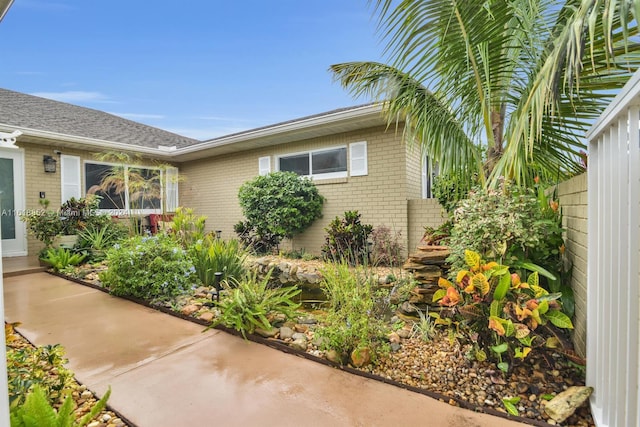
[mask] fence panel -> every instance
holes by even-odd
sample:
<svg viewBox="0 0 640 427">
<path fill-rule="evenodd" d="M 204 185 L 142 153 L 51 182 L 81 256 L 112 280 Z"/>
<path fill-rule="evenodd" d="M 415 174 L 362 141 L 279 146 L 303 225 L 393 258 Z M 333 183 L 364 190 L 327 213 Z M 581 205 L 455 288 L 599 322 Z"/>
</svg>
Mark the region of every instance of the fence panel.
<svg viewBox="0 0 640 427">
<path fill-rule="evenodd" d="M 639 342 L 640 324 L 639 309 L 640 245 L 640 74 L 636 74 L 603 114 L 588 134 L 589 146 L 588 191 L 588 264 L 587 341 L 587 383 L 594 387 L 591 405 L 596 424 L 601 427 L 610 426 L 640 426 L 638 407 L 640 402 L 639 385 Z"/>
</svg>

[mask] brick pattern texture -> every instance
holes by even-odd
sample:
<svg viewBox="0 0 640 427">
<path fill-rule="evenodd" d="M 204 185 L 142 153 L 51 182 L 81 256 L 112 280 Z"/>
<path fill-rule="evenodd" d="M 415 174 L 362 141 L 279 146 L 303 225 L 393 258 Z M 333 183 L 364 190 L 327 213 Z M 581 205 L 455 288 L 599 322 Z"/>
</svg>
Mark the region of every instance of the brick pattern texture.
<svg viewBox="0 0 640 427">
<path fill-rule="evenodd" d="M 565 235 L 566 256 L 569 263 L 573 266 L 571 286 L 574 292 L 576 305 L 573 336 L 576 352 L 584 357 L 586 352 L 587 292 L 587 231 L 587 174 L 584 173 L 558 185 L 559 200 L 563 215 L 563 226 L 566 230 Z"/>
<path fill-rule="evenodd" d="M 258 175 L 258 158 L 271 155 L 271 170 L 275 170 L 276 156 L 317 149 L 344 146 L 354 142 L 367 141 L 368 175 L 326 180 L 316 180 L 319 191 L 326 198 L 323 210 L 323 216 L 301 235 L 295 237 L 292 242 L 283 242 L 281 249 L 303 249 L 314 254 L 319 254 L 325 235 L 324 229 L 334 217 L 343 215 L 344 211 L 355 210 L 361 212 L 363 222 L 376 226 L 385 225 L 391 228 L 392 232 L 400 232 L 405 253 L 411 239 L 409 227 L 408 200 L 420 197 L 421 188 L 420 173 L 420 154 L 417 148 L 403 143 L 402 130 L 377 128 L 338 134 L 190 162 L 179 165 L 181 173 L 187 178 L 180 186 L 180 204 L 194 208 L 196 212 L 207 216 L 206 226 L 208 230 L 221 230 L 224 238 L 234 237 L 233 225 L 243 218 L 237 197 L 239 186 Z"/>
</svg>

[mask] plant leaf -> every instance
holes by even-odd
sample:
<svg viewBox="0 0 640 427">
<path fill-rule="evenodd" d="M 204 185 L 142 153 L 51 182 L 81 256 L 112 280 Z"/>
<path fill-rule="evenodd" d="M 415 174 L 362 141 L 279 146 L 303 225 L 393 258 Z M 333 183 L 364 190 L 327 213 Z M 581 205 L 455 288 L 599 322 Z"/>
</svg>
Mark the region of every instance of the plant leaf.
<svg viewBox="0 0 640 427">
<path fill-rule="evenodd" d="M 467 264 L 471 269 L 475 269 L 479 268 L 481 260 L 481 257 L 479 253 L 473 251 L 467 250 L 465 250 L 465 260 Z"/>
<path fill-rule="evenodd" d="M 568 329 L 573 329 L 573 325 L 570 318 L 562 312 L 558 310 L 551 310 L 546 313 L 545 317 L 554 325 L 559 328 Z"/>
<path fill-rule="evenodd" d="M 500 276 L 500 278 L 493 295 L 494 300 L 502 300 L 506 295 L 510 287 L 511 281 L 511 277 L 508 273 Z"/>
</svg>

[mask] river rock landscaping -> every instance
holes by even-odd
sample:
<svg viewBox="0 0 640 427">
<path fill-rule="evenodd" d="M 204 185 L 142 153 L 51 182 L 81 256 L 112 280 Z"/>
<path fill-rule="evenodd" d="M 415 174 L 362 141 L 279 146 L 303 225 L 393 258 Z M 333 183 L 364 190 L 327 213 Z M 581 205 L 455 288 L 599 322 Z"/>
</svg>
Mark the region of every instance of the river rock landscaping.
<svg viewBox="0 0 640 427">
<path fill-rule="evenodd" d="M 574 362 L 560 352 L 548 351 L 533 354 L 516 366 L 507 374 L 499 370 L 493 362 L 474 360 L 474 347 L 452 334 L 450 329 L 437 327 L 418 309 L 425 283 L 410 282 L 407 270 L 386 267 L 372 269 L 373 282 L 388 295 L 386 302 L 392 311 L 385 322 L 388 331 L 383 343 L 384 350 L 376 353 L 374 362 L 370 353 L 357 358 L 346 357 L 326 348 L 326 337 L 318 332 L 326 316 L 322 303 L 316 300 L 291 320 L 279 314 L 269 316 L 270 328 L 255 328 L 254 334 L 266 340 L 332 363 L 337 367 L 345 366 L 388 382 L 426 393 L 454 405 L 506 416 L 508 411 L 503 400 L 511 402 L 522 421 L 538 425 L 559 425 L 544 411 L 549 400 L 571 387 L 584 385 L 584 362 L 573 354 Z M 324 263 L 317 260 L 306 261 L 275 256 L 263 257 L 250 257 L 246 263 L 262 273 L 274 269 L 273 277 L 279 282 L 288 284 L 290 278 L 319 290 Z M 215 287 L 199 286 L 170 301 L 155 303 L 158 308 L 170 311 L 205 325 L 216 322 L 221 312 L 213 302 L 216 292 Z M 100 272 L 107 270 L 104 264 L 78 266 L 65 272 L 68 276 L 101 288 Z M 591 426 L 593 423 L 588 405 L 582 405 L 573 415 L 560 425 Z M 228 291 L 222 290 L 222 299 Z M 416 304 L 408 302 L 413 297 Z"/>
</svg>

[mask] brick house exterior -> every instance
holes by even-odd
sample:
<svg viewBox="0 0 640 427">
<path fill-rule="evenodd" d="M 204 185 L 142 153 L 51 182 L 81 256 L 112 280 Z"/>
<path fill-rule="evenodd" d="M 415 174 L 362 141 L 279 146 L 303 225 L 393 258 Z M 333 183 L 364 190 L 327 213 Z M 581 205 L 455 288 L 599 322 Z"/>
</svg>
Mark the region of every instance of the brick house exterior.
<svg viewBox="0 0 640 427">
<path fill-rule="evenodd" d="M 240 185 L 261 173 L 281 169 L 282 158 L 300 159 L 309 154 L 338 153 L 343 157 L 342 172 L 313 175 L 313 180 L 326 200 L 322 218 L 314 223 L 311 228 L 284 245 L 318 254 L 324 239 L 324 228 L 332 219 L 348 210 L 359 210 L 365 222 L 377 226 L 383 224 L 400 233 L 405 252 L 417 244 L 426 225 L 438 226 L 443 220 L 443 211 L 435 200 L 427 198 L 428 173 L 424 168 L 419 148 L 405 143 L 401 128 L 387 127 L 379 105 L 372 104 L 333 111 L 204 141 L 198 141 L 98 111 L 6 90 L 0 88 L 0 132 L 21 131 L 16 143 L 24 158 L 24 199 L 19 209 L 38 209 L 41 191 L 51 203 L 50 208 L 58 207 L 70 187 L 65 185 L 64 178 L 74 177 L 83 196 L 87 188 L 87 164 L 94 164 L 96 153 L 107 151 L 125 151 L 141 156 L 142 164 L 150 167 L 159 162 L 176 166 L 184 180 L 178 187 L 179 205 L 193 207 L 197 213 L 208 217 L 206 224 L 208 231 L 221 230 L 225 238 L 234 238 L 233 225 L 243 218 L 236 195 Z M 57 160 L 58 173 L 46 173 L 43 169 L 43 156 L 50 156 Z M 25 251 L 34 255 L 40 248 L 39 243 L 29 236 Z"/>
</svg>

